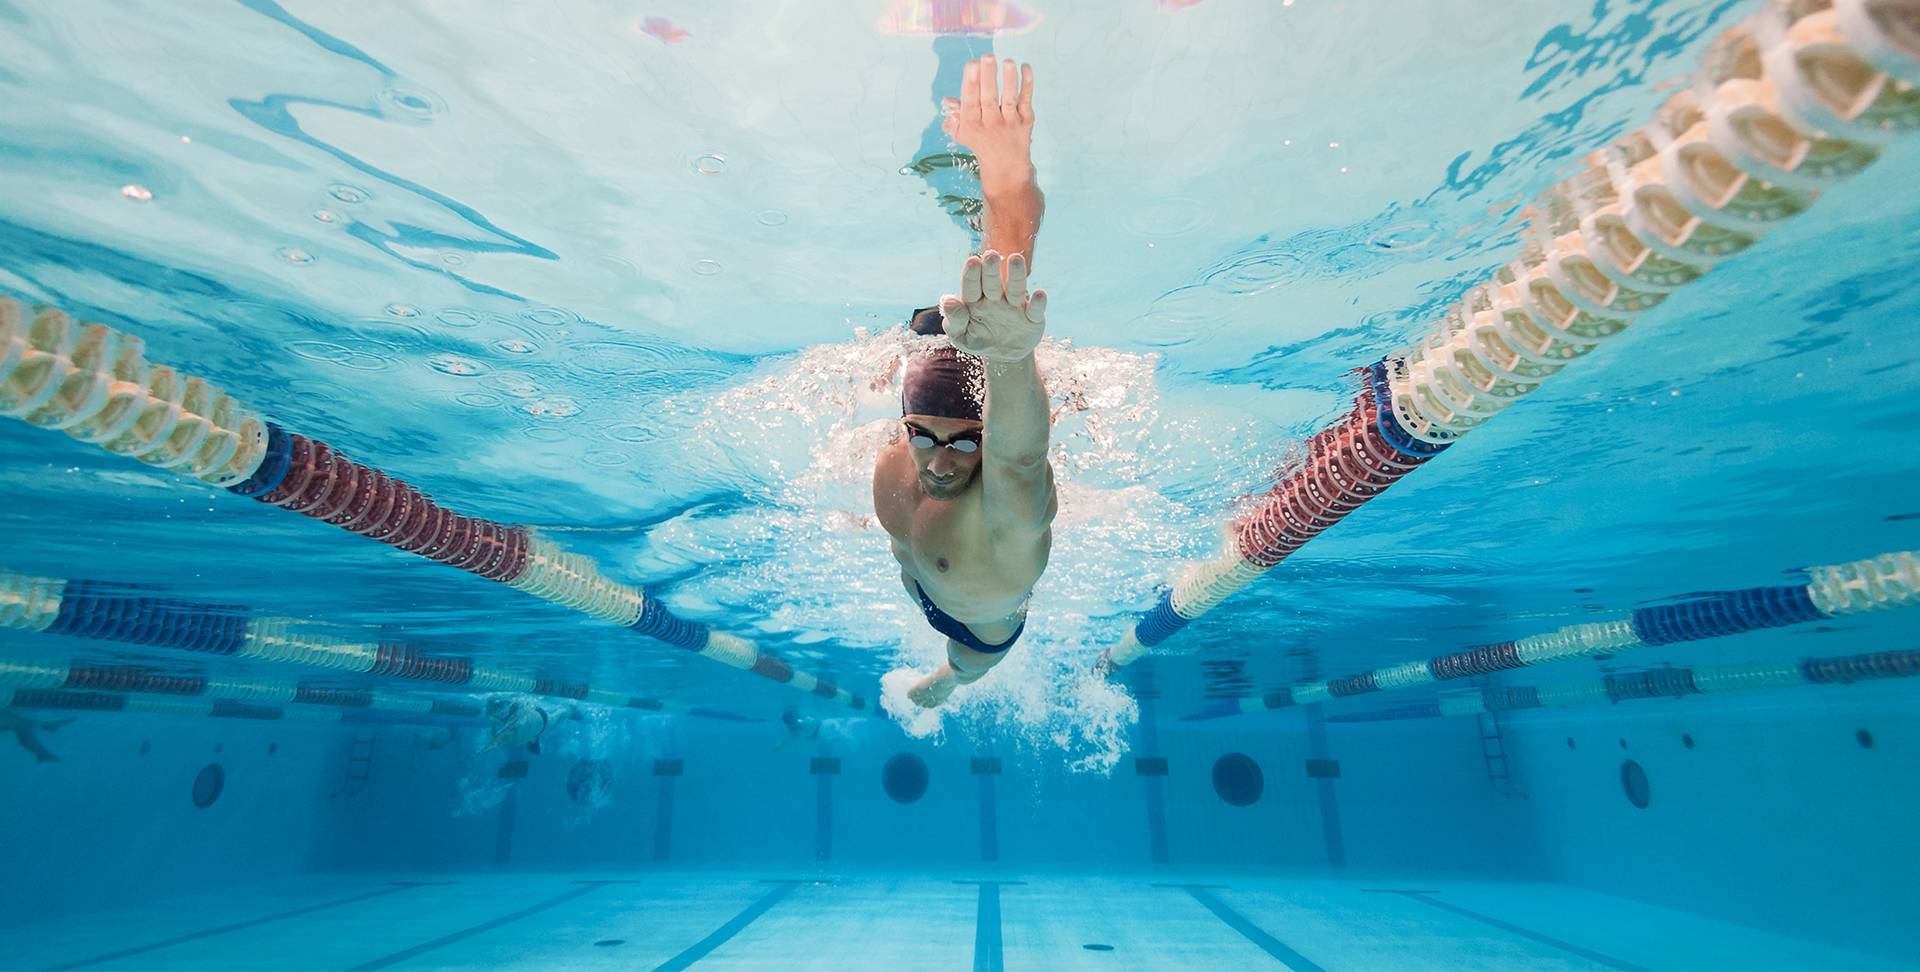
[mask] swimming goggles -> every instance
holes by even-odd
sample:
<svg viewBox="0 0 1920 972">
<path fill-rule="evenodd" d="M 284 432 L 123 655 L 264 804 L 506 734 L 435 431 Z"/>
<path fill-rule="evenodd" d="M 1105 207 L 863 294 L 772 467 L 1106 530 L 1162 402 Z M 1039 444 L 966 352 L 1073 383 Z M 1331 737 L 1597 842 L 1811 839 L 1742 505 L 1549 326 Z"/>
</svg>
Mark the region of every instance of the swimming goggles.
<svg viewBox="0 0 1920 972">
<path fill-rule="evenodd" d="M 927 431 L 910 423 L 903 423 L 909 437 L 909 444 L 917 449 L 928 449 L 940 446 L 951 448 L 959 452 L 968 454 L 978 451 L 981 446 L 981 432 L 976 430 L 958 433 L 950 439 L 940 440 Z"/>
</svg>

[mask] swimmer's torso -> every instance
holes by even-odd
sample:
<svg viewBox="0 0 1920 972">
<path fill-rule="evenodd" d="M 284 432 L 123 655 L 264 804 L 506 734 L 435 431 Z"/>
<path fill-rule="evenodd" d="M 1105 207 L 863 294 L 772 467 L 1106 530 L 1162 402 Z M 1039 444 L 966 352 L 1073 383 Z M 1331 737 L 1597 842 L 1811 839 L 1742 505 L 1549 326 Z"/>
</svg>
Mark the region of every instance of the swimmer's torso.
<svg viewBox="0 0 1920 972">
<path fill-rule="evenodd" d="M 1024 536 L 992 535 L 983 510 L 983 490 L 978 479 L 957 499 L 945 501 L 929 498 L 919 486 L 916 469 L 904 442 L 896 442 L 883 449 L 875 470 L 874 495 L 877 516 L 893 541 L 892 548 L 903 569 L 943 611 L 971 627 L 1019 620 L 1028 596 L 1046 566 L 1050 545 L 1050 529 Z"/>
</svg>

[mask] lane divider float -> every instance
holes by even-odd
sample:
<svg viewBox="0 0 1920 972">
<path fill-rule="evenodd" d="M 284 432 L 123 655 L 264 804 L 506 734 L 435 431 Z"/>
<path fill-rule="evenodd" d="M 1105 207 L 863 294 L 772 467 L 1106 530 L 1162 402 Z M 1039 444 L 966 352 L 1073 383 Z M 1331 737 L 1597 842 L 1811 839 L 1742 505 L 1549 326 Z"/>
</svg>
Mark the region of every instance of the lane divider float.
<svg viewBox="0 0 1920 972">
<path fill-rule="evenodd" d="M 1568 625 L 1513 640 L 1468 647 L 1455 652 L 1333 679 L 1318 680 L 1267 692 L 1262 697 L 1239 699 L 1228 710 L 1202 713 L 1201 718 L 1285 708 L 1374 693 L 1418 687 L 1573 658 L 1615 654 L 1634 649 L 1695 641 L 1885 609 L 1920 606 L 1920 551 L 1896 551 L 1853 562 L 1809 568 L 1809 584 L 1759 587 L 1724 592 L 1671 604 L 1638 609 L 1623 617 Z"/>
<path fill-rule="evenodd" d="M 429 654 L 407 644 L 315 634 L 293 619 L 250 615 L 243 607 L 126 594 L 112 586 L 92 581 L 41 577 L 0 570 L 0 627 L 208 654 L 248 658 L 331 671 L 461 686 L 477 691 L 521 693 L 587 702 L 599 705 L 737 721 L 746 717 L 718 710 L 672 702 L 627 691 L 531 675 L 487 664 L 472 657 Z M 289 692 L 294 683 L 280 682 Z"/>
<path fill-rule="evenodd" d="M 1371 712 L 1341 713 L 1327 716 L 1325 721 L 1350 723 L 1448 717 L 1544 708 L 1562 708 L 1660 698 L 1673 699 L 1695 695 L 1821 684 L 1845 685 L 1859 682 L 1920 676 L 1920 650 L 1898 650 L 1842 656 L 1720 666 L 1669 667 L 1591 677 L 1535 686 L 1491 686 L 1476 692 Z"/>
<path fill-rule="evenodd" d="M 472 573 L 733 667 L 857 710 L 868 708 L 864 698 L 763 652 L 750 640 L 680 617 L 639 587 L 604 577 L 595 561 L 531 533 L 528 529 L 450 511 L 407 482 L 352 460 L 325 442 L 286 431 L 204 380 L 147 362 L 141 341 L 100 324 L 79 323 L 59 309 L 27 306 L 0 295 L 0 412 L 245 496 L 326 522 L 385 544 Z"/>
<path fill-rule="evenodd" d="M 1911 0 L 1795 0 L 1772 4 L 1721 34 L 1706 52 L 1696 87 L 1669 97 L 1651 123 L 1586 158 L 1584 169 L 1547 190 L 1529 211 L 1533 237 L 1515 260 L 1448 310 L 1428 335 L 1360 371 L 1364 386 L 1352 411 L 1308 440 L 1307 456 L 1231 523 L 1223 554 L 1185 569 L 1130 631 L 1103 652 L 1095 667 L 1106 674 L 1137 659 L 1270 569 L 1302 545 L 1662 303 L 1812 204 L 1821 192 L 1868 167 L 1894 141 L 1920 129 L 1920 5 Z"/>
</svg>

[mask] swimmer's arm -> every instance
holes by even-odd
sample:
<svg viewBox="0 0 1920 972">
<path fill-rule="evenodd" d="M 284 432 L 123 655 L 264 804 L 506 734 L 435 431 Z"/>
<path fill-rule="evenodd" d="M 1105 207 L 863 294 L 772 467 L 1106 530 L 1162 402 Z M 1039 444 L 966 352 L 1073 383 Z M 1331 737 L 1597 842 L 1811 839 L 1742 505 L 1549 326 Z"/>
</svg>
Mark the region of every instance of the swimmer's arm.
<svg viewBox="0 0 1920 972">
<path fill-rule="evenodd" d="M 985 199 L 983 223 L 984 233 L 983 248 L 1009 254 L 1017 252 L 1025 255 L 1031 266 L 1044 207 L 1044 198 L 1029 166 L 1025 183 L 1007 183 L 998 188 L 986 182 L 984 166 L 982 171 Z"/>
<path fill-rule="evenodd" d="M 948 133 L 975 153 L 984 197 L 983 248 L 1007 255 L 1019 252 L 1031 263 L 1045 204 L 1031 157 L 1031 134 L 1035 119 L 1033 107 L 1034 75 L 1032 67 L 1011 60 L 999 62 L 990 54 L 965 66 L 959 100 L 947 99 Z"/>
<path fill-rule="evenodd" d="M 988 362 L 986 369 L 987 393 L 982 479 L 984 513 L 993 529 L 1034 534 L 1049 527 L 1056 510 L 1053 474 L 1047 456 L 1050 423 L 1045 390 L 1032 355 L 1014 363 Z"/>
<path fill-rule="evenodd" d="M 902 439 L 897 439 L 882 449 L 876 461 L 872 490 L 876 518 L 891 540 L 897 552 L 910 535 L 912 512 L 911 504 L 907 497 L 908 488 L 912 486 L 914 474 Z"/>
</svg>

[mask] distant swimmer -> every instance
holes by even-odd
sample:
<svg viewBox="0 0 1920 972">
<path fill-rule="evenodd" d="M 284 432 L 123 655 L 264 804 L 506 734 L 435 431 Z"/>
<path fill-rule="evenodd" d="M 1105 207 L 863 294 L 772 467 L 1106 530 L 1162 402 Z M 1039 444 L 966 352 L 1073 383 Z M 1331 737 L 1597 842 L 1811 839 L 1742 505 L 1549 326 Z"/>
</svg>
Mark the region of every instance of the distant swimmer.
<svg viewBox="0 0 1920 972">
<path fill-rule="evenodd" d="M 506 696 L 496 696 L 487 700 L 485 712 L 491 723 L 493 735 L 481 752 L 488 752 L 497 749 L 511 749 L 524 746 L 527 752 L 539 755 L 543 738 L 562 719 L 580 720 L 579 711 L 571 706 L 551 708 L 531 699 Z"/>
<path fill-rule="evenodd" d="M 784 748 L 788 743 L 797 741 L 806 742 L 816 742 L 821 738 L 821 720 L 816 717 L 801 715 L 796 709 L 788 708 L 782 714 L 780 718 L 787 732 L 776 745 L 775 750 Z"/>
<path fill-rule="evenodd" d="M 20 746 L 35 757 L 38 762 L 59 762 L 60 757 L 46 748 L 37 738 L 36 731 L 52 732 L 74 720 L 70 718 L 50 721 L 34 721 L 12 709 L 0 709 L 0 733 L 13 732 Z"/>
<path fill-rule="evenodd" d="M 1031 157 L 1033 69 L 986 56 L 966 67 L 959 100 L 947 99 L 946 131 L 977 157 L 985 204 L 983 252 L 965 261 L 959 294 L 915 313 L 913 329 L 921 334 L 946 334 L 949 344 L 917 353 L 907 364 L 903 380 L 901 435 L 877 457 L 873 486 L 876 514 L 889 536 L 907 595 L 934 630 L 946 636 L 948 661 L 909 689 L 908 698 L 921 707 L 938 707 L 958 685 L 975 682 L 1002 659 L 1024 630 L 1030 593 L 1047 565 L 1057 501 L 1048 454 L 1050 415 L 1033 353 L 1044 335 L 1046 294 L 1028 290 L 1028 272 L 1043 206 Z"/>
</svg>

